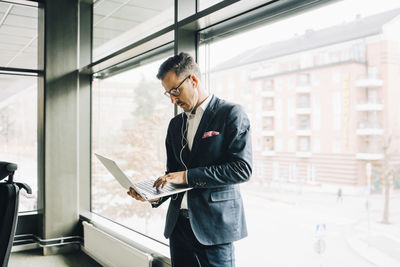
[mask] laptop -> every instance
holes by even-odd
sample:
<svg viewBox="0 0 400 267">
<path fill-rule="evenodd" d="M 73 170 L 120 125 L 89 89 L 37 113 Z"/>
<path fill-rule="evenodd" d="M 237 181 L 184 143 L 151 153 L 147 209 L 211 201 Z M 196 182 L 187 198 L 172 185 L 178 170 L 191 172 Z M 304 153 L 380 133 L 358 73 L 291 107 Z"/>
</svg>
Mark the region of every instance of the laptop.
<svg viewBox="0 0 400 267">
<path fill-rule="evenodd" d="M 190 190 L 191 188 L 186 185 L 181 185 L 167 184 L 162 188 L 156 189 L 153 185 L 156 179 L 149 179 L 142 181 L 134 183 L 121 169 L 116 162 L 99 154 L 95 153 L 96 156 L 104 166 L 113 176 L 120 184 L 124 188 L 128 191 L 130 187 L 134 188 L 137 193 L 138 193 L 147 201 L 154 199 L 171 195 Z"/>
</svg>

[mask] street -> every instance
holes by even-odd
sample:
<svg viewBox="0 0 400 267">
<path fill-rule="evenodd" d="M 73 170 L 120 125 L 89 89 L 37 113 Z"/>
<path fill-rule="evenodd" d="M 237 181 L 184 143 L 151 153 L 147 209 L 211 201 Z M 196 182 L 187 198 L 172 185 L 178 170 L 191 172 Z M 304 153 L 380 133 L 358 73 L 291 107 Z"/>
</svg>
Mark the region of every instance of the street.
<svg viewBox="0 0 400 267">
<path fill-rule="evenodd" d="M 236 243 L 236 262 L 238 267 L 257 266 L 308 266 L 341 267 L 345 266 L 360 267 L 380 266 L 385 267 L 400 265 L 400 212 L 400 192 L 392 192 L 390 216 L 391 224 L 387 225 L 381 224 L 383 209 L 383 195 L 372 195 L 370 203 L 370 220 L 368 232 L 368 215 L 365 203 L 366 198 L 363 194 L 357 195 L 348 195 L 344 192 L 343 201 L 337 201 L 335 193 L 323 192 L 310 192 L 306 188 L 299 191 L 289 191 L 282 188 L 277 188 L 262 186 L 243 186 L 242 191 L 244 200 L 249 233 L 248 237 Z M 326 245 L 325 251 L 316 247 L 319 239 Z M 320 225 L 318 234 L 316 230 L 318 224 Z M 320 230 L 325 223 L 325 231 Z M 318 254 L 317 250 L 323 253 Z"/>
</svg>

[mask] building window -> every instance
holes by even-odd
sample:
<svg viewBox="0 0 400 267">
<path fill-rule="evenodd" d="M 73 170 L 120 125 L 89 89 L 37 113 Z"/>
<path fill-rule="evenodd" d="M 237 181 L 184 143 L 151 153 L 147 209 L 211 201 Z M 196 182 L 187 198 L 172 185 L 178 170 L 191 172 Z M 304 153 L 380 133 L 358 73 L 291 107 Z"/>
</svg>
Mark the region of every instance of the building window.
<svg viewBox="0 0 400 267">
<path fill-rule="evenodd" d="M 335 130 L 339 130 L 341 129 L 342 111 L 342 96 L 341 92 L 334 92 L 333 94 L 332 101 L 332 105 L 333 115 L 332 113 L 333 121 L 333 129 Z"/>
<path fill-rule="evenodd" d="M 274 151 L 274 146 L 273 137 L 264 137 L 263 150 L 266 151 Z"/>
<path fill-rule="evenodd" d="M 298 85 L 302 86 L 309 85 L 310 85 L 310 81 L 309 74 L 301 73 L 303 74 L 299 74 L 298 77 Z"/>
<path fill-rule="evenodd" d="M 289 180 L 292 182 L 297 182 L 298 178 L 297 168 L 297 164 L 295 163 L 291 163 L 289 166 Z"/>
<path fill-rule="evenodd" d="M 308 164 L 307 167 L 307 182 L 312 184 L 317 182 L 317 179 L 316 168 L 315 164 Z"/>
<path fill-rule="evenodd" d="M 298 108 L 310 108 L 310 95 L 308 94 L 299 94 L 298 97 Z"/>
<path fill-rule="evenodd" d="M 309 130 L 310 128 L 310 117 L 307 115 L 301 115 L 299 116 L 298 117 L 299 121 L 298 122 L 298 130 Z"/>
<path fill-rule="evenodd" d="M 299 137 L 298 140 L 298 151 L 301 152 L 309 152 L 310 150 L 310 142 L 309 137 Z"/>
</svg>

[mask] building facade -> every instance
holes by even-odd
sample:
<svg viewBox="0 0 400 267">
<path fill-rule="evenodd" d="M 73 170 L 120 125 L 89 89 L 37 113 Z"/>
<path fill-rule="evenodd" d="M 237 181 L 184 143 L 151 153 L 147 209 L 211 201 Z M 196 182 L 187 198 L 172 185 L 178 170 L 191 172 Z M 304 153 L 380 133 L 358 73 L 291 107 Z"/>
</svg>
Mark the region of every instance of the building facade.
<svg viewBox="0 0 400 267">
<path fill-rule="evenodd" d="M 307 30 L 304 35 L 280 42 L 261 47 L 232 59 L 216 67 L 210 74 L 210 85 L 214 93 L 244 106 L 252 121 L 256 178 L 264 182 L 276 181 L 293 183 L 326 184 L 357 186 L 370 184 L 374 189 L 379 189 L 384 181 L 383 174 L 390 168 L 397 170 L 399 164 L 400 110 L 398 103 L 400 96 L 400 40 L 395 32 L 400 30 L 400 10 L 394 10 L 357 20 L 317 31 Z M 394 179 L 398 179 L 398 170 Z"/>
</svg>

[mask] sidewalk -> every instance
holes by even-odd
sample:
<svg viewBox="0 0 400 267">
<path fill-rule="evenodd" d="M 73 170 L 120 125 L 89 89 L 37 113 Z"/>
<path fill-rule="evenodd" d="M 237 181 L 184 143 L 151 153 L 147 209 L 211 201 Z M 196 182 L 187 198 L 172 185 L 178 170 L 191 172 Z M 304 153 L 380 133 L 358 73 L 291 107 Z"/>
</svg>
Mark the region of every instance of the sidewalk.
<svg viewBox="0 0 400 267">
<path fill-rule="evenodd" d="M 396 223 L 390 224 L 383 224 L 375 222 L 371 222 L 369 226 L 369 232 L 368 229 L 368 223 L 361 223 L 354 228 L 354 234 L 346 239 L 352 249 L 365 259 L 379 267 L 396 267 L 400 266 L 400 215 L 398 215 L 392 219 Z"/>
</svg>

